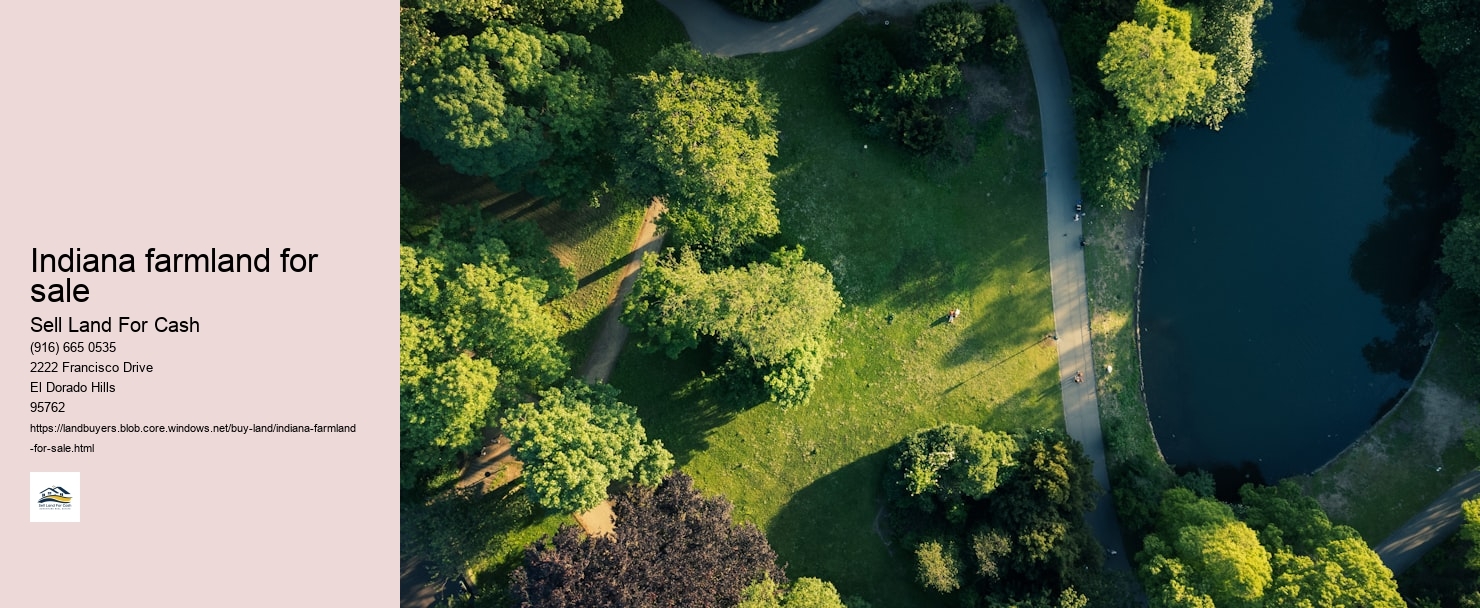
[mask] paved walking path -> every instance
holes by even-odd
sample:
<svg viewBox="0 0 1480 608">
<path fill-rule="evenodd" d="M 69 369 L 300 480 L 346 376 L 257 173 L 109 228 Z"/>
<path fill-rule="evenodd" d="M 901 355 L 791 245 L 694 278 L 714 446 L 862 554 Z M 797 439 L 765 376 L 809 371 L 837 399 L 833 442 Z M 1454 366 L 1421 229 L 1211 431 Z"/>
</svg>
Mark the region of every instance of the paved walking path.
<svg viewBox="0 0 1480 608">
<path fill-rule="evenodd" d="M 1480 493 L 1480 471 L 1472 471 L 1463 477 L 1445 493 L 1374 547 L 1380 558 L 1396 575 L 1401 573 L 1417 562 L 1421 557 L 1455 532 L 1464 523 L 1460 505 L 1463 501 Z"/>
<path fill-rule="evenodd" d="M 1069 103 L 1071 88 L 1067 65 L 1053 24 L 1040 0 L 1006 0 L 1015 12 L 1030 60 L 1039 104 L 1047 202 L 1051 283 L 1065 421 L 1068 433 L 1082 444 L 1086 454 L 1094 463 L 1094 477 L 1105 490 L 1088 519 L 1095 537 L 1110 554 L 1106 564 L 1117 570 L 1131 569 L 1111 497 L 1096 392 L 1096 371 L 1091 353 L 1090 318 L 1083 250 L 1081 243 L 1083 222 L 1076 221 L 1074 207 L 1081 194 L 1076 176 L 1077 156 L 1073 112 Z M 1082 382 L 1075 382 L 1076 373 L 1083 373 Z"/>
</svg>

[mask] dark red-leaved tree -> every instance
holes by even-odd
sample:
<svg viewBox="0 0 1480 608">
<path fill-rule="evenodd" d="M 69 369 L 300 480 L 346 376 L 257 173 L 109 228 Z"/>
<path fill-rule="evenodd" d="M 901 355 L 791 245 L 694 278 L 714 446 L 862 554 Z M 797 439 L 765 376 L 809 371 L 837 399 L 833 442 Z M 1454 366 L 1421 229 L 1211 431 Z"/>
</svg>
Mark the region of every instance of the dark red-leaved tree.
<svg viewBox="0 0 1480 608">
<path fill-rule="evenodd" d="M 766 538 L 753 524 L 735 524 L 731 518 L 731 504 L 722 497 L 707 498 L 694 488 L 691 477 L 676 471 L 655 489 L 635 485 L 614 497 L 615 530 L 611 537 L 585 537 L 574 527 L 563 528 L 552 540 L 534 544 L 525 549 L 523 565 L 513 573 L 510 589 L 515 605 L 524 608 L 719 608 L 737 605 L 744 589 L 764 576 L 783 584 L 786 579 Z"/>
</svg>

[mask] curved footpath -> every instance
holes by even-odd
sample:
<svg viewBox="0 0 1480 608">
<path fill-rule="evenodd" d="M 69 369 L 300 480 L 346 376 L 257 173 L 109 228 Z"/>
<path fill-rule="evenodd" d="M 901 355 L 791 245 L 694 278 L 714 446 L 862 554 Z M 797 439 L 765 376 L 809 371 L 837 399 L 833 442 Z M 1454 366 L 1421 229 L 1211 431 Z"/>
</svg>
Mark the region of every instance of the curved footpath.
<svg viewBox="0 0 1480 608">
<path fill-rule="evenodd" d="M 1415 564 L 1424 555 L 1459 529 L 1463 522 L 1462 502 L 1480 492 L 1480 471 L 1471 471 L 1455 483 L 1450 489 L 1392 533 L 1374 549 L 1384 563 L 1396 576 Z"/>
<path fill-rule="evenodd" d="M 1068 433 L 1083 445 L 1086 455 L 1093 460 L 1095 478 L 1104 490 L 1088 518 L 1094 536 L 1109 553 L 1106 564 L 1115 570 L 1131 570 L 1111 495 L 1096 393 L 1096 372 L 1091 352 L 1090 324 L 1084 256 L 1081 244 L 1083 223 L 1075 221 L 1074 206 L 1081 196 L 1076 176 L 1077 156 L 1074 116 L 1069 101 L 1072 90 L 1066 62 L 1053 24 L 1040 0 L 1006 0 L 1017 16 L 1019 28 L 1028 52 L 1039 104 L 1047 202 L 1050 272 L 1065 422 Z M 1074 382 L 1076 374 L 1083 373 L 1083 382 Z"/>
<path fill-rule="evenodd" d="M 1088 517 L 1093 534 L 1108 553 L 1107 565 L 1120 571 L 1130 569 L 1109 489 L 1090 343 L 1088 303 L 1083 252 L 1080 243 L 1082 224 L 1074 220 L 1074 205 L 1081 195 L 1076 177 L 1077 154 L 1068 70 L 1053 24 L 1040 0 L 1006 0 L 1016 14 L 1031 63 L 1040 109 L 1046 186 L 1051 280 L 1065 422 L 1068 433 L 1083 445 L 1086 455 L 1094 462 L 1093 475 L 1105 491 Z M 658 0 L 678 16 L 696 47 L 705 52 L 725 56 L 788 50 L 820 38 L 856 11 L 911 12 L 934 1 L 927 0 L 828 0 L 784 23 L 764 23 L 736 16 L 708 0 Z M 984 6 L 991 2 L 976 0 L 972 6 Z M 1073 382 L 1077 373 L 1083 373 L 1083 382 Z"/>
</svg>

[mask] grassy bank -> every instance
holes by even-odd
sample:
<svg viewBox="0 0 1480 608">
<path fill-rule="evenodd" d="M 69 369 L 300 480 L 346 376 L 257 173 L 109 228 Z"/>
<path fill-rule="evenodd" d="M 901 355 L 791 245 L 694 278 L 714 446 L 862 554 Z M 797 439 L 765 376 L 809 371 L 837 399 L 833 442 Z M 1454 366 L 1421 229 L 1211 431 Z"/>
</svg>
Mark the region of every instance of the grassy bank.
<svg viewBox="0 0 1480 608">
<path fill-rule="evenodd" d="M 842 107 L 830 73 L 840 33 L 800 50 L 755 58 L 767 88 L 780 96 L 780 157 L 773 162 L 784 236 L 832 271 L 846 304 L 831 332 L 834 356 L 810 403 L 784 412 L 769 404 L 745 408 L 727 408 L 710 394 L 707 354 L 690 352 L 676 361 L 627 350 L 611 381 L 638 408 L 650 435 L 660 438 L 704 490 L 724 494 L 736 504 L 736 517 L 762 526 L 791 575 L 831 579 L 844 594 L 860 595 L 880 608 L 928 605 L 933 601 L 914 584 L 906 554 L 885 544 L 879 499 L 883 451 L 912 431 L 950 421 L 1004 430 L 1063 425 L 1052 328 L 1040 144 L 1010 134 L 1001 120 L 985 123 L 974 157 L 967 163 L 918 161 L 884 142 L 864 137 Z M 964 311 L 956 324 L 942 322 L 952 307 Z"/>
<path fill-rule="evenodd" d="M 1380 541 L 1450 487 L 1458 478 L 1480 465 L 1480 461 L 1464 446 L 1463 433 L 1480 423 L 1480 411 L 1474 395 L 1466 395 L 1454 387 L 1463 386 L 1459 376 L 1470 372 L 1464 365 L 1464 350 L 1451 336 L 1441 335 L 1422 373 L 1394 409 L 1350 447 L 1313 474 L 1296 479 L 1308 494 L 1316 497 L 1334 521 L 1355 527 L 1370 545 Z"/>
</svg>

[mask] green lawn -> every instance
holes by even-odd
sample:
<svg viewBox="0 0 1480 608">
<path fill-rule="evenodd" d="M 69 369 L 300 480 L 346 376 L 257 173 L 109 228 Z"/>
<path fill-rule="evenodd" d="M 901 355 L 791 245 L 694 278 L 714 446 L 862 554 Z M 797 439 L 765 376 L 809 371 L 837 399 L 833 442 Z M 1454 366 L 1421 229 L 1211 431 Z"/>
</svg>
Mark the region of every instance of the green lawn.
<svg viewBox="0 0 1480 608">
<path fill-rule="evenodd" d="M 1395 409 L 1334 460 L 1311 475 L 1297 478 L 1303 489 L 1323 504 L 1334 522 L 1354 526 L 1369 543 L 1377 543 L 1449 488 L 1460 477 L 1480 464 L 1479 460 L 1463 446 L 1462 433 L 1480 423 L 1480 410 L 1473 395 L 1465 396 L 1452 387 L 1462 386 L 1459 377 L 1472 371 L 1464 367 L 1464 351 L 1452 337 L 1442 335 L 1423 372 Z"/>
<path fill-rule="evenodd" d="M 575 292 L 548 304 L 548 310 L 561 328 L 561 343 L 572 355 L 572 370 L 579 370 L 600 326 L 601 318 L 615 292 L 620 268 L 627 263 L 633 242 L 641 225 L 645 209 L 633 201 L 609 201 L 599 207 L 583 207 L 575 209 L 553 209 L 532 218 L 550 239 L 552 249 L 563 265 L 573 270 L 579 286 Z"/>
<path fill-rule="evenodd" d="M 720 405 L 707 391 L 709 354 L 690 352 L 676 361 L 626 350 L 611 381 L 638 408 L 650 436 L 660 438 L 704 490 L 725 495 L 736 504 L 735 517 L 761 525 L 791 576 L 814 576 L 835 582 L 844 595 L 859 595 L 881 608 L 929 605 L 935 600 L 918 589 L 899 550 L 894 557 L 875 531 L 883 450 L 917 429 L 951 421 L 1004 430 L 1063 425 L 1052 328 L 1039 142 L 1013 138 L 999 126 L 987 126 L 971 163 L 918 161 L 883 141 L 866 138 L 844 112 L 830 72 L 839 37 L 835 35 L 793 52 L 755 57 L 768 89 L 780 95 L 780 157 L 773 162 L 784 241 L 803 244 L 809 257 L 830 268 L 846 303 L 832 330 L 834 356 L 810 403 L 784 412 L 769 404 L 740 409 Z M 958 306 L 964 313 L 954 325 L 942 322 L 945 312 Z"/>
</svg>

